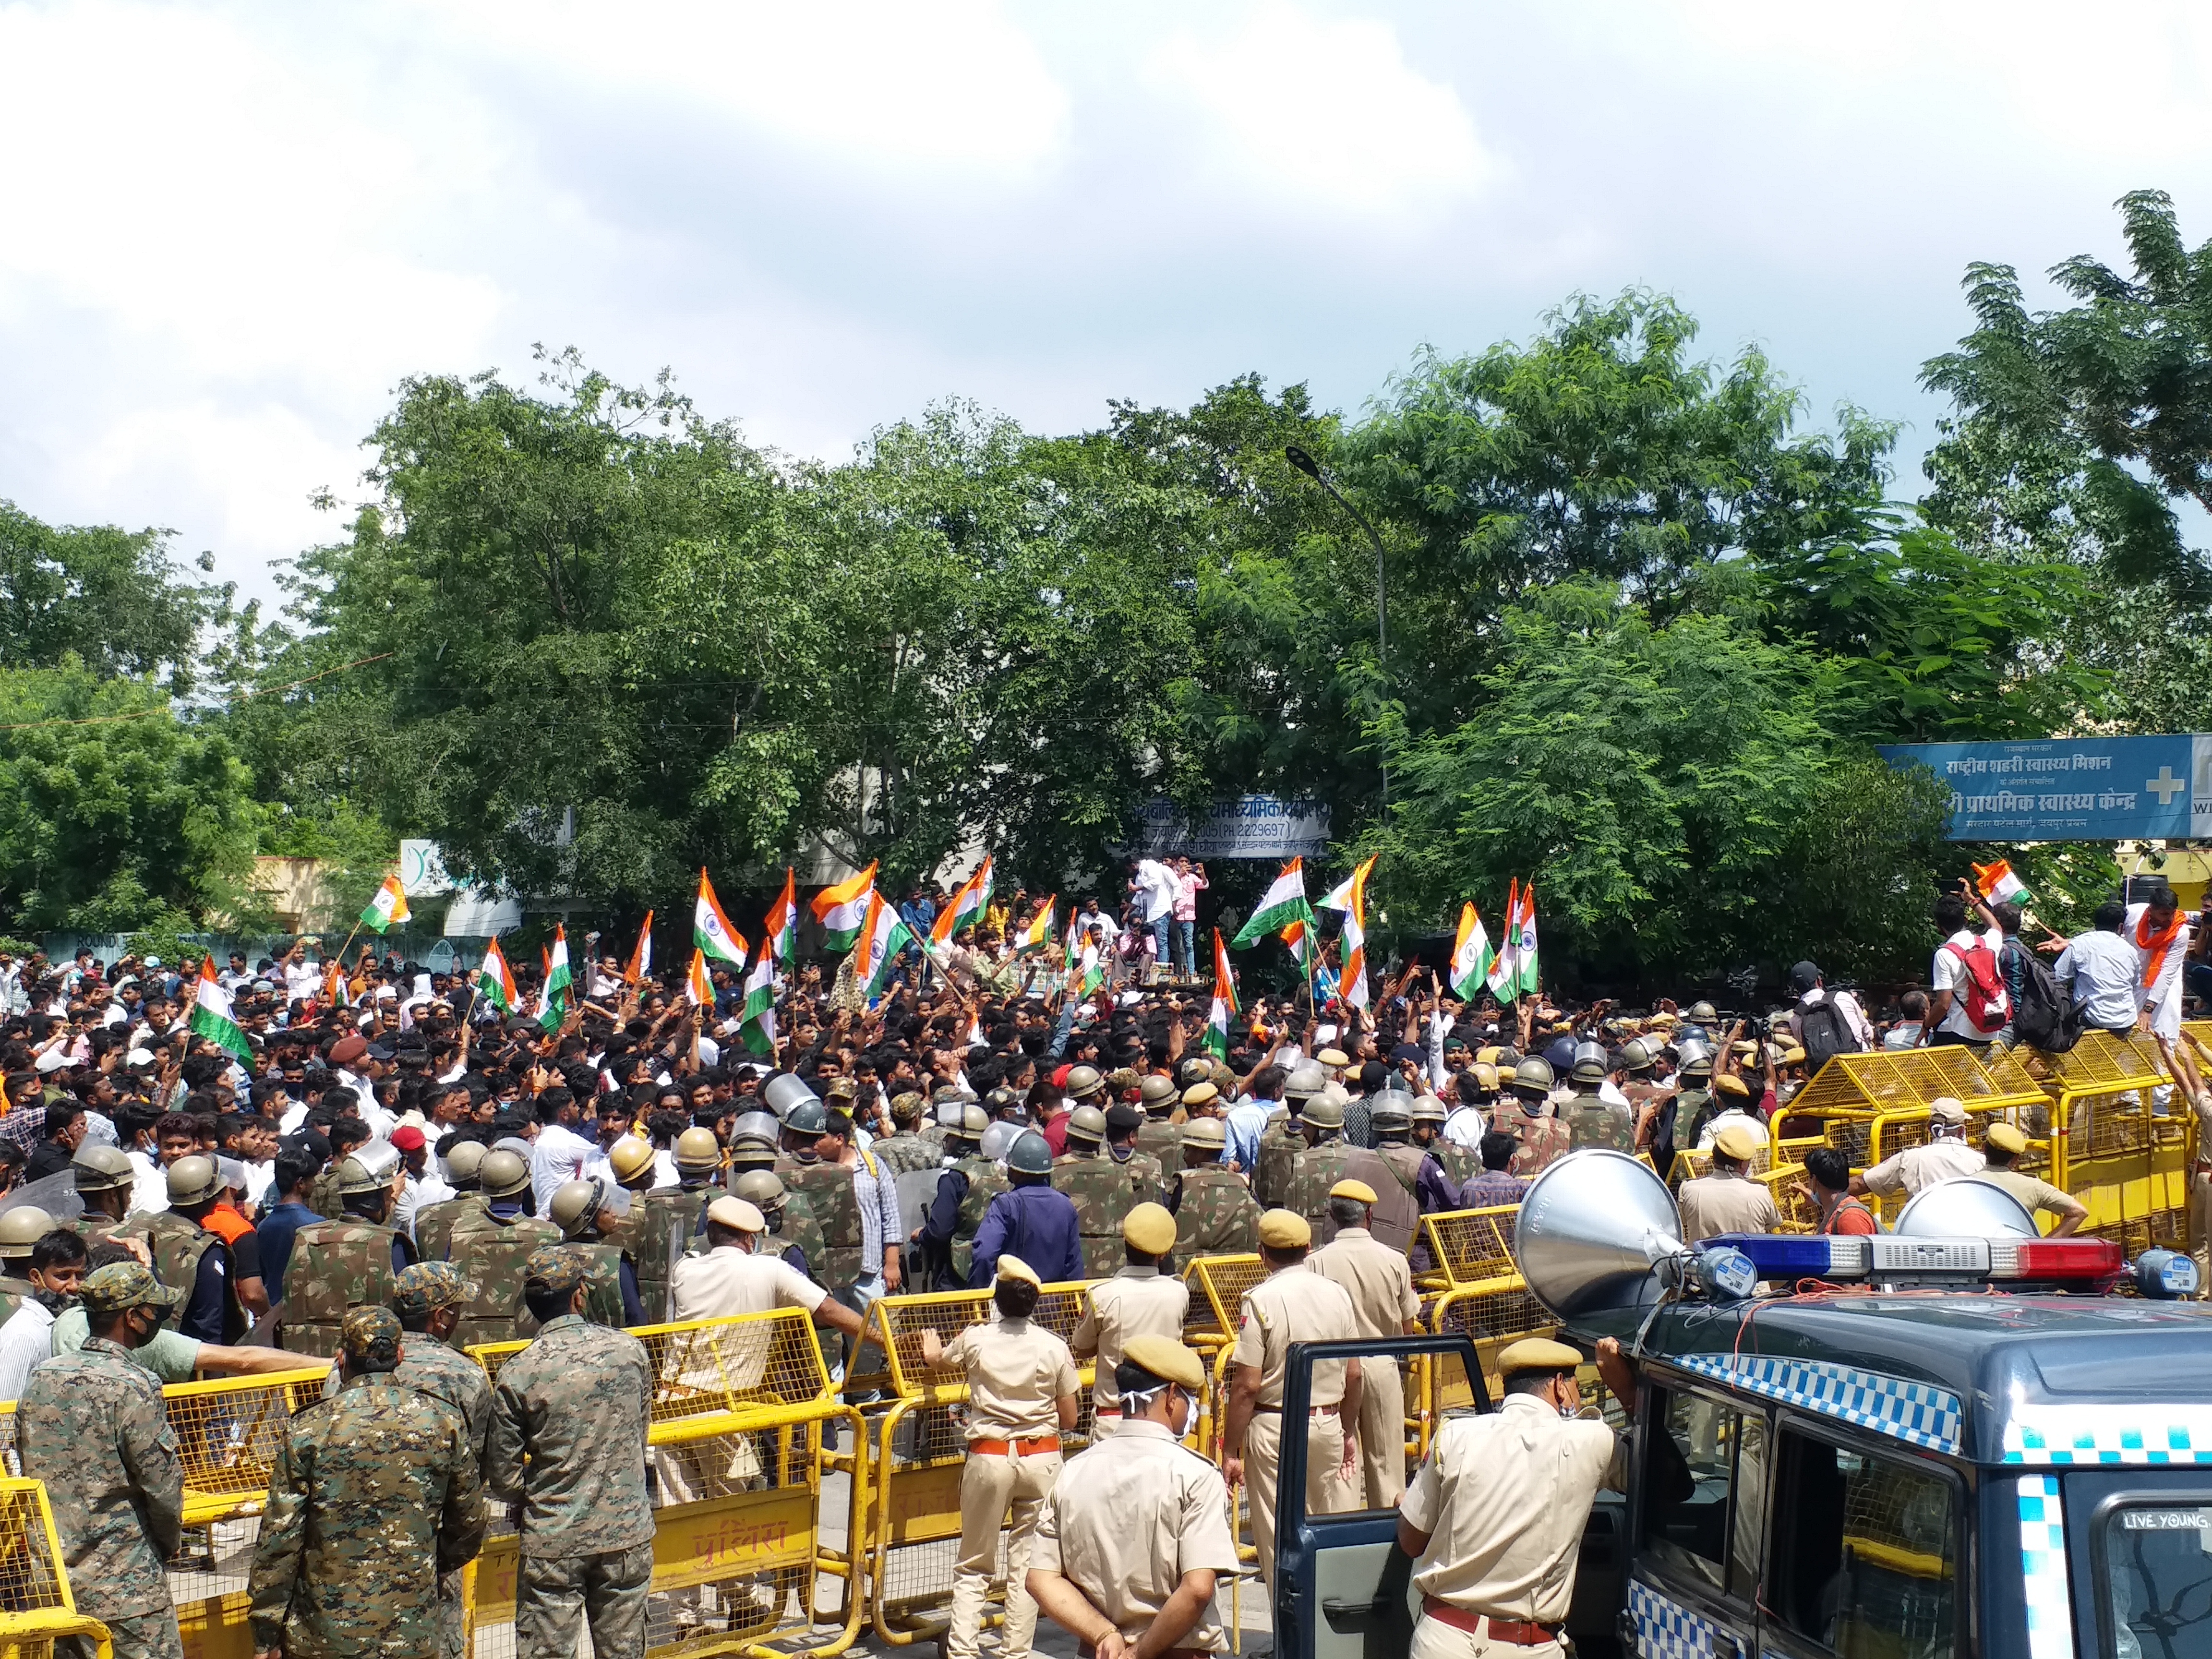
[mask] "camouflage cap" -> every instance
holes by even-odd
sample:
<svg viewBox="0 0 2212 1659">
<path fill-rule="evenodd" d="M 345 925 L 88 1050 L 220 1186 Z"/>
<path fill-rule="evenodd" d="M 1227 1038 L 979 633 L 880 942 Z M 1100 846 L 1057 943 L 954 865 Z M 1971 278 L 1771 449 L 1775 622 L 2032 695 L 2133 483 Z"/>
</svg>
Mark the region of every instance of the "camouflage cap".
<svg viewBox="0 0 2212 1659">
<path fill-rule="evenodd" d="M 398 1277 L 389 1306 L 403 1318 L 424 1316 L 441 1308 L 459 1305 L 475 1297 L 478 1287 L 466 1278 L 456 1264 L 449 1261 L 420 1262 L 406 1267 Z"/>
<path fill-rule="evenodd" d="M 580 1255 L 563 1246 L 548 1244 L 533 1250 L 526 1261 L 525 1273 L 527 1291 L 571 1294 L 585 1282 L 586 1264 Z"/>
<path fill-rule="evenodd" d="M 110 1264 L 93 1271 L 82 1283 L 80 1298 L 88 1315 L 114 1313 L 146 1305 L 173 1310 L 186 1299 L 184 1291 L 162 1286 L 149 1268 L 135 1261 Z"/>
<path fill-rule="evenodd" d="M 375 1306 L 360 1306 L 348 1310 L 342 1325 L 342 1351 L 349 1364 L 368 1363 L 389 1367 L 398 1364 L 402 1334 L 399 1320 L 389 1308 Z"/>
</svg>

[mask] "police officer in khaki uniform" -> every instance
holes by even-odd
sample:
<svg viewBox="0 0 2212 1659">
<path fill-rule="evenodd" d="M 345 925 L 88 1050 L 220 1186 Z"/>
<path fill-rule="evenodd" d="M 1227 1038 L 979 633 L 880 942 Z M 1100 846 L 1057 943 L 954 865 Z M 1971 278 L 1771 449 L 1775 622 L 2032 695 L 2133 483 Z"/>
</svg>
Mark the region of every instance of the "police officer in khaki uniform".
<svg viewBox="0 0 2212 1659">
<path fill-rule="evenodd" d="M 1272 1593 L 1283 1395 L 1290 1346 L 1297 1342 L 1355 1339 L 1358 1325 L 1350 1297 L 1341 1286 L 1308 1267 L 1312 1229 L 1301 1215 L 1273 1209 L 1262 1215 L 1259 1227 L 1260 1254 L 1270 1276 L 1244 1295 L 1239 1334 L 1232 1355 L 1232 1376 L 1224 1426 L 1224 1476 L 1231 1488 L 1249 1478 L 1251 1522 L 1261 1573 Z M 1313 1366 L 1308 1435 L 1306 1510 L 1310 1514 L 1346 1513 L 1358 1507 L 1355 1441 L 1345 1431 L 1345 1422 L 1358 1420 L 1360 1361 L 1323 1361 Z"/>
<path fill-rule="evenodd" d="M 1198 1357 L 1176 1340 L 1139 1334 L 1130 1338 L 1113 1380 L 1126 1413 L 1118 1433 L 1070 1462 L 1044 1508 L 1030 1559 L 1028 1589 L 1041 1608 L 1100 1659 L 1131 1659 L 1139 1648 L 1158 1655 L 1222 1654 L 1230 1645 L 1216 1596 L 1219 1579 L 1239 1571 L 1228 1492 L 1218 1470 L 1178 1442 L 1195 1421 L 1206 1373 Z"/>
<path fill-rule="evenodd" d="M 1337 1231 L 1330 1243 L 1312 1252 L 1311 1269 L 1343 1287 L 1352 1298 L 1360 1337 L 1382 1339 L 1419 1332 L 1419 1301 L 1413 1285 L 1408 1257 L 1373 1238 L 1368 1222 L 1377 1194 L 1364 1182 L 1346 1178 L 1330 1188 L 1328 1208 Z M 1405 1409 L 1401 1379 L 1395 1360 L 1371 1356 L 1361 1360 L 1361 1407 L 1357 1424 L 1364 1508 L 1395 1506 L 1405 1487 Z"/>
<path fill-rule="evenodd" d="M 1779 1215 L 1768 1188 L 1746 1173 L 1759 1147 L 1752 1131 L 1739 1123 L 1721 1129 L 1712 1145 L 1711 1174 L 1685 1181 L 1677 1195 L 1684 1243 L 1691 1245 L 1722 1234 L 1771 1232 L 1779 1229 Z"/>
<path fill-rule="evenodd" d="M 2078 1199 L 2040 1178 L 2014 1168 L 2016 1161 L 2027 1150 L 2027 1139 L 2019 1128 L 2008 1123 L 1993 1122 L 1984 1133 L 1984 1154 L 1987 1166 L 1978 1178 L 2002 1188 L 2019 1200 L 2033 1217 L 2044 1212 L 2057 1217 L 2057 1224 L 2045 1237 L 2060 1237 L 2072 1236 L 2087 1218 L 2087 1207 Z"/>
<path fill-rule="evenodd" d="M 1024 1586 L 1031 1546 L 1039 1517 L 1061 1468 L 1060 1436 L 1077 1423 L 1080 1382 L 1073 1355 L 1062 1339 L 1031 1322 L 1042 1286 L 1037 1273 L 1017 1256 L 1001 1254 L 996 1260 L 994 1294 L 999 1321 L 969 1326 L 945 1344 L 929 1328 L 921 1333 L 921 1348 L 925 1364 L 964 1373 L 969 1388 L 968 1454 L 962 1480 L 960 1550 L 956 1565 L 951 1623 L 945 1643 L 948 1659 L 975 1659 L 988 1588 L 998 1562 L 1000 1528 L 1012 1511 L 1007 1541 L 1008 1593 L 999 1651 L 1006 1659 L 1029 1659 L 1034 1641 L 1037 1607 Z"/>
<path fill-rule="evenodd" d="M 1510 1345 L 1498 1358 L 1504 1398 L 1496 1413 L 1454 1416 L 1442 1429 L 1401 1503 L 1396 1545 L 1414 1559 L 1413 1583 L 1423 1598 L 1410 1649 L 1414 1659 L 1561 1659 L 1559 1632 L 1571 1601 L 1580 1541 L 1598 1490 L 1623 1487 L 1626 1442 L 1602 1422 L 1584 1419 L 1576 1374 L 1582 1357 L 1573 1346 L 1532 1338 Z M 1608 1389 L 1632 1413 L 1636 1399 L 1635 1375 L 1613 1338 L 1599 1342 L 1595 1362 Z"/>
<path fill-rule="evenodd" d="M 1094 1284 L 1086 1309 L 1069 1346 L 1079 1358 L 1096 1357 L 1091 1437 L 1094 1443 L 1118 1428 L 1122 1409 L 1114 1376 L 1130 1337 L 1144 1333 L 1180 1342 L 1188 1304 L 1188 1289 L 1179 1279 L 1161 1273 L 1158 1262 L 1176 1243 L 1176 1219 L 1161 1205 L 1148 1203 L 1133 1208 L 1121 1226 L 1127 1263 L 1113 1278 Z"/>
</svg>

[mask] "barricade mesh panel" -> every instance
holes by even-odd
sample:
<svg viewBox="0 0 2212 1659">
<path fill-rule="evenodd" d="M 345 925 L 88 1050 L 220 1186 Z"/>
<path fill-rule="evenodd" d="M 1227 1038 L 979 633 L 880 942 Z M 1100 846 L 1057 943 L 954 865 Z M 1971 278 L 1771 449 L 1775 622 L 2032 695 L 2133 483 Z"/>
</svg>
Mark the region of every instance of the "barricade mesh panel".
<svg viewBox="0 0 2212 1659">
<path fill-rule="evenodd" d="M 1433 1258 L 1442 1265 L 1453 1287 L 1468 1287 L 1516 1272 L 1513 1252 L 1513 1233 L 1519 1206 L 1513 1205 L 1437 1213 L 1423 1218 L 1422 1231 Z"/>
<path fill-rule="evenodd" d="M 1266 1269 L 1256 1254 L 1199 1258 L 1189 1268 L 1209 1312 L 1212 1330 L 1218 1332 L 1232 1341 L 1241 1328 L 1243 1297 L 1266 1278 Z M 1194 1295 L 1194 1304 L 1201 1297 Z"/>
<path fill-rule="evenodd" d="M 55 1557 L 49 1534 L 50 1518 L 42 1485 L 33 1480 L 10 1479 L 0 1481 L 0 1613 L 15 1614 L 62 1609 L 70 1605 L 63 1571 Z M 5 1627 L 0 1627 L 0 1640 L 5 1640 Z"/>
</svg>

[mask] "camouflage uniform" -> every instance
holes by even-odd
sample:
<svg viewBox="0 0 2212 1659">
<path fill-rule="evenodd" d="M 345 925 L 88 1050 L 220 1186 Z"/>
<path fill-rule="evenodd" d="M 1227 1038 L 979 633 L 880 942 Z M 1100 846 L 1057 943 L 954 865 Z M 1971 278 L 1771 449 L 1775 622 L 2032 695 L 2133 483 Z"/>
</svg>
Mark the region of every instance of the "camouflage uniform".
<svg viewBox="0 0 2212 1659">
<path fill-rule="evenodd" d="M 1609 1148 L 1628 1152 L 1634 1152 L 1634 1125 L 1631 1111 L 1594 1095 L 1575 1096 L 1561 1114 L 1568 1129 L 1573 1151 L 1589 1147 Z"/>
<path fill-rule="evenodd" d="M 1517 1108 L 1501 1111 L 1497 1127 L 1516 1134 L 1519 1141 L 1510 1164 L 1508 1173 L 1526 1179 L 1532 1177 L 1571 1150 L 1571 1135 L 1566 1123 L 1552 1115 L 1532 1116 Z"/>
<path fill-rule="evenodd" d="M 786 1156 L 778 1158 L 773 1169 L 787 1189 L 787 1201 L 794 1205 L 803 1200 L 819 1229 L 823 1242 L 820 1254 L 808 1253 L 817 1282 L 834 1292 L 849 1288 L 860 1276 L 862 1229 L 852 1172 L 842 1166 L 817 1160 L 809 1163 Z"/>
<path fill-rule="evenodd" d="M 1133 1152 L 1125 1159 L 1114 1159 L 1109 1151 L 1100 1155 L 1115 1163 L 1128 1176 L 1137 1202 L 1164 1203 L 1166 1183 L 1164 1167 L 1157 1158 L 1140 1152 Z"/>
<path fill-rule="evenodd" d="M 1672 1147 L 1674 1153 L 1697 1148 L 1706 1124 L 1726 1109 L 1710 1089 L 1686 1088 L 1677 1095 L 1672 1127 Z M 1662 1165 L 1659 1172 L 1665 1178 L 1671 1171 Z"/>
<path fill-rule="evenodd" d="M 1384 1202 L 1376 1207 L 1375 1224 L 1390 1248 L 1404 1249 L 1417 1206 L 1384 1190 L 1392 1184 L 1392 1173 L 1374 1152 L 1334 1137 L 1297 1153 L 1280 1207 L 1302 1215 L 1312 1229 L 1316 1244 L 1334 1239 L 1336 1229 L 1328 1212 L 1330 1188 L 1348 1178 L 1365 1182 Z"/>
<path fill-rule="evenodd" d="M 568 1248 L 580 1253 L 586 1261 L 587 1299 L 583 1316 L 593 1323 L 620 1330 L 629 1325 L 622 1293 L 621 1271 L 623 1252 L 616 1244 L 574 1242 Z"/>
<path fill-rule="evenodd" d="M 823 1230 L 810 1201 L 804 1195 L 787 1190 L 781 1225 L 775 1230 L 776 1236 L 787 1241 L 788 1245 L 798 1249 L 807 1264 L 808 1276 L 819 1284 L 827 1284 L 822 1276 L 829 1255 Z"/>
<path fill-rule="evenodd" d="M 1257 1251 L 1257 1225 L 1261 1212 L 1243 1176 L 1225 1164 L 1185 1170 L 1181 1176 L 1174 1206 L 1177 1225 L 1176 1260 L 1186 1263 L 1202 1256 L 1249 1254 Z"/>
<path fill-rule="evenodd" d="M 978 1154 L 970 1154 L 961 1159 L 956 1167 L 967 1176 L 969 1185 L 959 1206 L 956 1227 L 950 1250 L 952 1267 L 960 1285 L 964 1286 L 973 1264 L 974 1242 L 993 1198 L 1011 1189 L 1011 1184 L 1000 1164 Z"/>
<path fill-rule="evenodd" d="M 1434 1156 L 1455 1189 L 1483 1174 L 1483 1166 L 1477 1151 L 1445 1139 L 1439 1136 L 1426 1147 L 1414 1149 L 1428 1156 Z"/>
<path fill-rule="evenodd" d="M 318 1175 L 311 1184 L 307 1207 L 320 1216 L 331 1217 L 339 1214 L 342 1208 L 341 1196 L 338 1187 L 338 1166 L 344 1160 L 334 1158 L 329 1167 Z"/>
<path fill-rule="evenodd" d="M 0 1276 L 0 1323 L 13 1315 L 25 1302 L 35 1295 L 35 1289 L 27 1279 L 10 1275 Z"/>
<path fill-rule="evenodd" d="M 628 1243 L 647 1323 L 665 1322 L 669 1316 L 669 1284 L 675 1260 L 697 1231 L 699 1218 L 717 1191 L 710 1183 L 696 1187 L 662 1190 L 634 1196 L 627 1222 Z"/>
<path fill-rule="evenodd" d="M 647 1439 L 655 1378 L 645 1349 L 635 1338 L 565 1314 L 546 1323 L 528 1347 L 502 1365 L 495 1385 L 486 1474 L 493 1493 L 520 1496 L 520 1560 L 517 1580 L 516 1659 L 570 1659 L 576 1650 L 579 1612 L 588 1615 L 593 1653 L 600 1659 L 641 1659 L 646 1641 L 647 1591 L 652 1575 L 653 1524 L 645 1480 Z M 576 1264 L 542 1269 L 566 1275 L 547 1282 L 574 1285 Z M 549 1251 L 532 1256 L 529 1274 L 538 1280 Z"/>
<path fill-rule="evenodd" d="M 902 1132 L 874 1141 L 868 1149 L 878 1164 L 895 1174 L 938 1169 L 942 1163 L 943 1152 L 917 1133 Z"/>
<path fill-rule="evenodd" d="M 522 1301 L 523 1267 L 530 1255 L 539 1247 L 562 1243 L 561 1231 L 550 1223 L 522 1215 L 504 1224 L 485 1211 L 454 1227 L 450 1259 L 477 1287 L 450 1340 L 454 1348 L 527 1339 L 535 1327 Z"/>
<path fill-rule="evenodd" d="M 449 1256 L 453 1232 L 465 1216 L 488 1216 L 487 1200 L 481 1193 L 472 1193 L 426 1206 L 416 1212 L 413 1223 L 417 1259 L 422 1261 L 444 1261 Z"/>
<path fill-rule="evenodd" d="M 94 1336 L 76 1352 L 57 1355 L 35 1367 L 16 1411 L 15 1429 L 23 1474 L 46 1485 L 77 1610 L 108 1626 L 118 1659 L 182 1659 L 183 1649 L 163 1564 L 180 1546 L 184 1475 L 176 1439 L 166 1419 L 160 1382 L 120 1346 Z"/>
<path fill-rule="evenodd" d="M 198 1223 L 168 1212 L 135 1214 L 112 1229 L 110 1237 L 137 1237 L 144 1240 L 152 1256 L 155 1273 L 164 1285 L 184 1291 L 188 1301 L 194 1288 L 202 1256 L 221 1241 Z"/>
<path fill-rule="evenodd" d="M 1280 1207 L 1297 1155 L 1306 1148 L 1304 1136 L 1285 1119 L 1270 1124 L 1260 1136 L 1253 1180 L 1254 1194 L 1263 1208 Z"/>
<path fill-rule="evenodd" d="M 1148 1120 L 1136 1133 L 1134 1144 L 1139 1153 L 1152 1157 L 1163 1170 L 1179 1168 L 1182 1162 L 1182 1126 L 1162 1118 Z"/>
<path fill-rule="evenodd" d="M 1125 1165 L 1116 1164 L 1106 1157 L 1071 1152 L 1054 1160 L 1050 1184 L 1070 1200 L 1076 1210 L 1085 1278 L 1110 1277 L 1126 1260 L 1120 1226 L 1128 1212 L 1140 1200 Z"/>
<path fill-rule="evenodd" d="M 471 1451 L 481 1471 L 488 1438 L 490 1413 L 490 1385 L 482 1367 L 435 1339 L 420 1333 L 403 1337 L 403 1356 L 393 1379 L 450 1407 L 464 1422 Z M 402 1275 L 391 1304 L 396 1314 L 425 1313 L 466 1299 L 467 1282 L 449 1262 L 420 1264 Z M 455 1571 L 441 1573 L 439 1583 L 441 1659 L 468 1659 L 463 1575 Z"/>
<path fill-rule="evenodd" d="M 286 1350 L 325 1358 L 337 1354 L 339 1333 L 349 1309 L 386 1304 L 394 1284 L 393 1243 L 403 1237 L 395 1229 L 355 1218 L 311 1223 L 299 1230 L 285 1278 L 283 1334 Z"/>
<path fill-rule="evenodd" d="M 383 1373 L 350 1376 L 337 1395 L 310 1407 L 290 1419 L 271 1462 L 268 1505 L 256 1546 L 250 1583 L 255 1648 L 281 1648 L 289 1659 L 346 1659 L 366 1653 L 428 1654 L 441 1647 L 440 1573 L 455 1571 L 479 1553 L 488 1522 L 477 1457 L 462 1419 L 440 1401 Z M 399 1327 L 387 1310 L 360 1310 L 347 1325 L 349 1347 L 362 1315 L 380 1315 L 396 1343 Z"/>
</svg>

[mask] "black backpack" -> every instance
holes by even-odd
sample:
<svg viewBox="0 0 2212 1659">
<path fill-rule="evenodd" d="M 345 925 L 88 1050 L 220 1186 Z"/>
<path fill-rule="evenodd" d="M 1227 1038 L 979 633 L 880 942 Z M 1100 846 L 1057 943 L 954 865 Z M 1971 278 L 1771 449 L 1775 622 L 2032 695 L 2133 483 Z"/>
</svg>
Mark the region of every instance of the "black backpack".
<svg viewBox="0 0 2212 1659">
<path fill-rule="evenodd" d="M 1799 1009 L 1800 1042 L 1806 1057 L 1807 1077 L 1814 1076 L 1828 1060 L 1836 1054 L 1856 1052 L 1859 1046 L 1853 1030 L 1831 996 Z"/>
<path fill-rule="evenodd" d="M 2082 1014 L 2043 961 L 2026 947 L 2015 947 L 2020 987 L 2012 1019 L 2013 1032 L 2020 1042 L 2045 1054 L 2063 1054 L 2075 1046 L 2082 1034 Z"/>
</svg>

